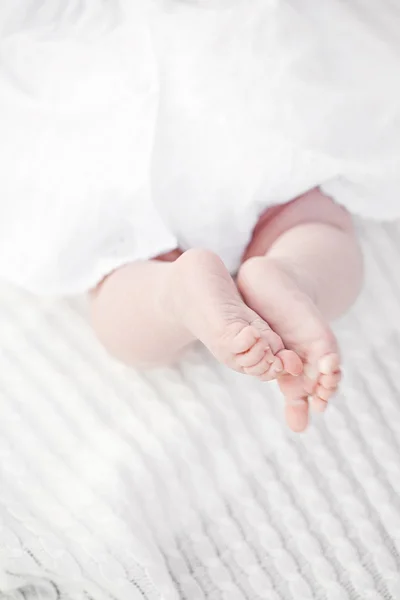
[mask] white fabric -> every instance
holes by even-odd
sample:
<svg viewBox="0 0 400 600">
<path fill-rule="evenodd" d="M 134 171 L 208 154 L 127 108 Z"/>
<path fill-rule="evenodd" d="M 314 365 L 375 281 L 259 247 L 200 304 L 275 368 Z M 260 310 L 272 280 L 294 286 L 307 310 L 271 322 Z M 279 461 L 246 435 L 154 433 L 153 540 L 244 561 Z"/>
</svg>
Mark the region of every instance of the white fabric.
<svg viewBox="0 0 400 600">
<path fill-rule="evenodd" d="M 273 387 L 233 373 L 215 363 L 204 351 L 196 350 L 176 368 L 144 373 L 130 372 L 106 359 L 76 305 L 33 299 L 10 288 L 0 288 L 0 599 L 7 600 L 399 600 L 400 596 L 400 391 L 399 378 L 400 334 L 400 227 L 369 227 L 366 233 L 367 287 L 356 309 L 337 327 L 344 356 L 345 378 L 340 394 L 324 417 L 315 418 L 311 429 L 302 436 L 291 435 L 283 425 L 281 399 Z"/>
<path fill-rule="evenodd" d="M 119 265 L 180 247 L 206 246 L 220 254 L 231 271 L 235 270 L 259 214 L 269 205 L 286 201 L 318 184 L 353 211 L 369 217 L 389 219 L 399 215 L 400 163 L 400 4 L 391 0 L 122 0 L 0 0 L 0 275 L 33 291 L 60 293 L 84 291 Z"/>
</svg>

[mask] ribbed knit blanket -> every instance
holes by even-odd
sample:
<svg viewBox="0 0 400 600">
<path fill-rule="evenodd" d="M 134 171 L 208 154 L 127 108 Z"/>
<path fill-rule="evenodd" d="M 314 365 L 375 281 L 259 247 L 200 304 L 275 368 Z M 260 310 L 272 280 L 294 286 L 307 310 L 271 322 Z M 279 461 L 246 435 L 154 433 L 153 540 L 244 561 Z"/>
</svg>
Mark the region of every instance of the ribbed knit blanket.
<svg viewBox="0 0 400 600">
<path fill-rule="evenodd" d="M 0 290 L 0 599 L 5 600 L 162 600 L 400 600 L 400 226 L 361 226 L 367 262 L 367 289 L 355 308 L 337 327 L 344 357 L 345 379 L 341 392 L 324 417 L 317 417 L 304 435 L 289 434 L 283 423 L 281 399 L 274 386 L 259 383 L 221 367 L 201 348 L 195 348 L 178 367 L 145 373 L 130 371 L 110 360 L 96 342 L 86 322 L 84 303 L 36 299 L 3 285 Z"/>
</svg>

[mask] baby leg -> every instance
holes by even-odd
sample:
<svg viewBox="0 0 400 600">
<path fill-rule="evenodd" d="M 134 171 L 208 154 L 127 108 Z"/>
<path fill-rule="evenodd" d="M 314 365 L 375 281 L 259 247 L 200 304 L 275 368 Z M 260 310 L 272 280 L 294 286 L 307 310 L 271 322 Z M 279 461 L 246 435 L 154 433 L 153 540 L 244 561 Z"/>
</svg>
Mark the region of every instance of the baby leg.
<svg viewBox="0 0 400 600">
<path fill-rule="evenodd" d="M 127 364 L 137 366 L 172 362 L 186 346 L 196 339 L 201 340 L 219 360 L 237 371 L 259 377 L 264 380 L 271 379 L 284 370 L 295 375 L 302 370 L 302 363 L 294 352 L 285 350 L 281 339 L 256 313 L 245 305 L 231 277 L 221 260 L 213 253 L 203 250 L 189 250 L 172 262 L 157 260 L 133 263 L 117 270 L 106 278 L 91 294 L 91 319 L 98 336 L 110 353 Z"/>
<path fill-rule="evenodd" d="M 329 326 L 329 321 L 343 314 L 356 299 L 362 284 L 362 255 L 355 235 L 351 218 L 344 209 L 316 189 L 284 206 L 268 211 L 257 227 L 238 276 L 238 286 L 247 304 L 269 323 L 275 332 L 280 335 L 286 347 L 297 352 L 304 362 L 304 374 L 297 379 L 285 374 L 280 379 L 279 383 L 286 400 L 286 414 L 289 425 L 293 430 L 300 431 L 306 428 L 308 421 L 308 400 L 311 396 L 313 407 L 318 411 L 324 410 L 330 397 L 335 391 L 340 379 L 340 365 L 336 340 Z"/>
</svg>

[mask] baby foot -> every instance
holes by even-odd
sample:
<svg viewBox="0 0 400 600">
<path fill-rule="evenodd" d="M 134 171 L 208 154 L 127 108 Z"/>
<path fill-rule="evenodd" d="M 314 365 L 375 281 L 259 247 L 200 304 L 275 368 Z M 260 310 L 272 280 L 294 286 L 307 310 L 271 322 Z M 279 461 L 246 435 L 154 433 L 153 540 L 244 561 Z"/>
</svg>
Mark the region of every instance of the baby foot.
<svg viewBox="0 0 400 600">
<path fill-rule="evenodd" d="M 294 376 L 298 375 L 302 370 L 302 362 L 294 352 L 285 350 L 281 338 L 273 332 L 269 326 L 252 311 L 239 299 L 235 307 L 236 315 L 230 315 L 227 320 L 223 308 L 220 316 L 226 319 L 224 331 L 209 338 L 208 342 L 204 342 L 218 359 L 233 369 L 258 378 L 263 381 L 270 381 L 287 370 Z"/>
<path fill-rule="evenodd" d="M 229 273 L 219 257 L 211 252 L 203 250 L 190 250 L 182 255 L 174 264 L 169 283 L 169 297 L 174 298 L 172 310 L 175 318 L 179 319 L 197 339 L 203 342 L 218 360 L 235 370 L 258 378 L 264 381 L 272 380 L 284 371 L 295 376 L 302 372 L 302 362 L 295 352 L 285 349 L 282 340 L 259 315 L 248 307 L 239 295 L 237 288 Z"/>
<path fill-rule="evenodd" d="M 279 379 L 279 384 L 286 400 L 286 418 L 291 429 L 295 431 L 303 431 L 308 425 L 309 399 L 315 411 L 322 412 L 326 409 L 328 401 L 336 391 L 340 380 L 340 362 L 336 340 L 330 328 L 323 318 L 311 296 L 303 290 L 301 274 L 288 269 L 286 264 L 264 257 L 257 257 L 249 260 L 242 265 L 238 278 L 238 286 L 247 304 L 271 325 L 276 333 L 281 337 L 286 348 L 294 350 L 304 363 L 304 373 L 296 379 L 289 374 L 283 374 Z"/>
</svg>

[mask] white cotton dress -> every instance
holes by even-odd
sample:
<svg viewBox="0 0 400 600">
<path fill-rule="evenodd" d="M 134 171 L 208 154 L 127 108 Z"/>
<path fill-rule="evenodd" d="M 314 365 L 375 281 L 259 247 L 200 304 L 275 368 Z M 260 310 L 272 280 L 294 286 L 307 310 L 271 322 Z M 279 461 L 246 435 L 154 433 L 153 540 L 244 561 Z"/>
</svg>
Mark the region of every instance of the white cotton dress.
<svg viewBox="0 0 400 600">
<path fill-rule="evenodd" d="M 318 184 L 337 201 L 362 216 L 389 220 L 400 216 L 400 2 L 390 0 L 67 0 L 0 0 L 0 276 L 35 292 L 57 294 L 79 293 L 89 289 L 111 271 L 128 262 L 149 258 L 176 248 L 207 247 L 218 253 L 234 273 L 260 214 L 269 206 L 284 203 Z"/>
</svg>

